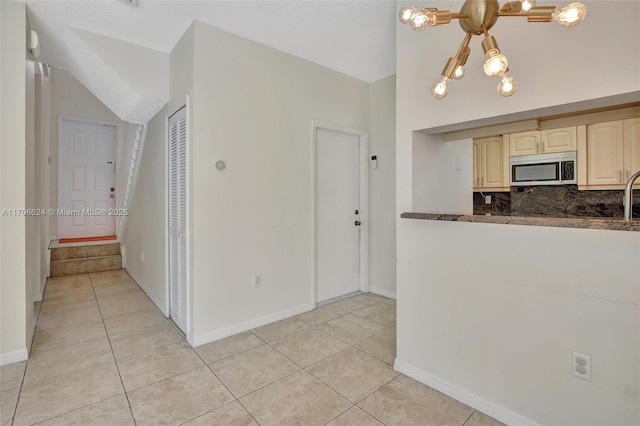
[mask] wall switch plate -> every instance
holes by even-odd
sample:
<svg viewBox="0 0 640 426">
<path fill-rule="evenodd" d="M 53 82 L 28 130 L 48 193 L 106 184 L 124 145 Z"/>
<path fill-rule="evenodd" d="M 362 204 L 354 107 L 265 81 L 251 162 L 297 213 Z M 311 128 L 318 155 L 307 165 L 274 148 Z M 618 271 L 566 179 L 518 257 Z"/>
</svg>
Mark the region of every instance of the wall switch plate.
<svg viewBox="0 0 640 426">
<path fill-rule="evenodd" d="M 141 259 L 142 263 L 144 260 L 144 254 L 142 250 L 140 254 Z"/>
<path fill-rule="evenodd" d="M 371 156 L 371 167 L 372 169 L 376 169 L 378 168 L 377 155 L 373 155 L 375 156 Z"/>
<path fill-rule="evenodd" d="M 572 375 L 588 381 L 592 380 L 591 379 L 591 356 L 576 352 L 572 352 Z"/>
<path fill-rule="evenodd" d="M 485 198 L 485 204 L 489 204 L 489 206 L 492 202 L 492 196 L 490 195 L 486 195 Z"/>
<path fill-rule="evenodd" d="M 259 273 L 253 275 L 253 282 L 252 280 L 253 286 L 254 288 L 261 287 L 261 274 Z"/>
<path fill-rule="evenodd" d="M 460 170 L 462 169 L 461 160 L 461 155 L 456 155 L 456 170 Z"/>
</svg>

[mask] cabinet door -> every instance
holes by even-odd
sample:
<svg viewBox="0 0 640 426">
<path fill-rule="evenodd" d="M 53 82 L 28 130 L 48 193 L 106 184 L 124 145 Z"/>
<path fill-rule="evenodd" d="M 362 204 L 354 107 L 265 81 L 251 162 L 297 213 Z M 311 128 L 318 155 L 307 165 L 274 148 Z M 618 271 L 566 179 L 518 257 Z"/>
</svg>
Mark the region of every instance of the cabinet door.
<svg viewBox="0 0 640 426">
<path fill-rule="evenodd" d="M 503 141 L 502 137 L 494 137 L 492 138 L 486 138 L 482 139 L 482 161 L 484 164 L 482 171 L 481 182 L 483 187 L 499 188 L 504 186 L 503 177 Z"/>
<path fill-rule="evenodd" d="M 623 184 L 623 171 L 624 165 L 623 156 L 624 152 L 623 121 L 619 121 L 607 122 L 589 125 L 587 128 L 587 185 L 608 185 Z"/>
<path fill-rule="evenodd" d="M 572 151 L 577 151 L 577 137 L 576 126 L 571 127 L 541 131 L 540 137 L 541 139 L 541 153 L 550 153 Z"/>
<path fill-rule="evenodd" d="M 515 133 L 510 135 L 510 156 L 519 156 L 537 154 L 539 153 L 540 137 L 540 131 L 528 131 L 530 132 Z"/>
<path fill-rule="evenodd" d="M 473 142 L 473 186 L 474 190 L 480 188 L 480 179 L 482 166 L 481 161 L 481 139 L 474 139 Z"/>
<path fill-rule="evenodd" d="M 624 120 L 624 152 L 625 174 L 624 180 L 627 181 L 631 175 L 640 170 L 640 118 L 629 119 Z M 640 182 L 636 181 L 634 188 L 640 187 Z"/>
</svg>

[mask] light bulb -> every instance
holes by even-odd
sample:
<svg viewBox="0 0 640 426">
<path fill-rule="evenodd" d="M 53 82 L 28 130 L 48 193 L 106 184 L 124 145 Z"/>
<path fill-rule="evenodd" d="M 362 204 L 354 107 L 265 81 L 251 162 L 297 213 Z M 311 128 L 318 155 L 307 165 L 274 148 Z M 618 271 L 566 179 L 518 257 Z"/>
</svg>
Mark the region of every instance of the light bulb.
<svg viewBox="0 0 640 426">
<path fill-rule="evenodd" d="M 453 78 L 456 79 L 462 79 L 465 75 L 465 66 L 463 65 L 459 65 L 455 70 Z"/>
<path fill-rule="evenodd" d="M 502 96 L 507 97 L 512 95 L 516 92 L 518 88 L 518 84 L 516 80 L 507 73 L 504 73 L 499 77 L 500 81 L 497 88 L 497 92 Z"/>
<path fill-rule="evenodd" d="M 399 17 L 400 21 L 405 24 L 409 23 L 410 22 L 413 15 L 417 10 L 415 7 L 411 6 L 406 6 L 400 10 Z"/>
<path fill-rule="evenodd" d="M 535 6 L 535 0 L 521 0 L 522 6 L 522 11 L 524 12 L 528 12 L 531 8 Z"/>
<path fill-rule="evenodd" d="M 437 99 L 441 99 L 447 96 L 449 89 L 449 83 L 450 79 L 448 77 L 442 76 L 443 77 L 432 86 L 431 90 L 433 97 Z"/>
<path fill-rule="evenodd" d="M 506 72 L 508 65 L 508 59 L 502 54 L 498 52 L 494 51 L 490 51 L 486 54 L 487 59 L 483 67 L 486 75 L 491 76 L 498 76 Z"/>
<path fill-rule="evenodd" d="M 437 13 L 424 9 L 423 10 L 415 11 L 411 18 L 410 24 L 413 30 L 420 31 L 426 29 L 430 25 L 434 25 L 437 21 Z"/>
<path fill-rule="evenodd" d="M 583 4 L 578 2 L 574 2 L 567 5 L 558 11 L 554 12 L 552 19 L 559 24 L 566 27 L 571 27 L 577 25 L 585 19 L 586 15 L 586 8 Z"/>
</svg>

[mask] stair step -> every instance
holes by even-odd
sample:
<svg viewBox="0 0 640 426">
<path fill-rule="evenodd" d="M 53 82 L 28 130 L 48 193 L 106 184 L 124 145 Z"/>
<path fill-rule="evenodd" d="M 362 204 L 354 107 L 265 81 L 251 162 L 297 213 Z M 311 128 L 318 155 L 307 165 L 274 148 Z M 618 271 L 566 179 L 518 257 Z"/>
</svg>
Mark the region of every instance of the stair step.
<svg viewBox="0 0 640 426">
<path fill-rule="evenodd" d="M 57 260 L 52 260 L 50 267 L 50 275 L 51 277 L 72 275 L 84 273 L 97 272 L 122 269 L 122 258 L 121 254 L 115 254 L 113 255 L 88 257 L 82 258 L 76 258 Z"/>
<path fill-rule="evenodd" d="M 119 242 L 112 244 L 87 245 L 68 247 L 59 247 L 51 249 L 51 261 L 75 259 L 85 259 L 93 257 L 97 257 L 121 254 Z"/>
</svg>

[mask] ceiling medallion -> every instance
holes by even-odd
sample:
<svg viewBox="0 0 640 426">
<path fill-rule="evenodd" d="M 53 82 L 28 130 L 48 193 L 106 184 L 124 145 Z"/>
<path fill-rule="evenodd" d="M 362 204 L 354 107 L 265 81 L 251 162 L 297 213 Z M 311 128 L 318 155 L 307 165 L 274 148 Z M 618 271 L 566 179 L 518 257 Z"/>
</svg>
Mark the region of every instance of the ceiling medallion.
<svg viewBox="0 0 640 426">
<path fill-rule="evenodd" d="M 489 31 L 500 17 L 527 17 L 528 22 L 549 22 L 554 21 L 565 27 L 572 27 L 583 21 L 586 15 L 586 8 L 582 3 L 574 2 L 558 10 L 555 6 L 535 6 L 535 0 L 520 0 L 508 2 L 500 8 L 498 0 L 466 0 L 459 13 L 433 8 L 418 9 L 409 5 L 401 9 L 399 16 L 401 22 L 410 25 L 413 30 L 420 31 L 432 26 L 442 25 L 450 23 L 452 19 L 458 19 L 460 24 L 466 35 L 456 55 L 450 58 L 441 74 L 441 78 L 432 86 L 431 93 L 437 99 L 441 99 L 447 96 L 451 79 L 461 79 L 465 74 L 465 67 L 470 51 L 469 44 L 473 35 L 483 35 L 482 47 L 485 57 L 484 72 L 489 76 L 498 77 L 499 81 L 497 88 L 499 95 L 507 97 L 512 95 L 517 91 L 518 85 L 516 80 L 509 75 L 508 59 L 499 49 L 496 39 L 489 35 Z"/>
</svg>

